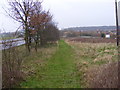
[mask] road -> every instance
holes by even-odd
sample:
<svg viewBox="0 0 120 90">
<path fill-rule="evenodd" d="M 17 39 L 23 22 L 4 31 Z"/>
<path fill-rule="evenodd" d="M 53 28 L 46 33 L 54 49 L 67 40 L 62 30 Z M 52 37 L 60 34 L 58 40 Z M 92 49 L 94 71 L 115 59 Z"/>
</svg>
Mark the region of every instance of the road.
<svg viewBox="0 0 120 90">
<path fill-rule="evenodd" d="M 0 50 L 7 49 L 10 47 L 20 46 L 21 45 L 25 44 L 25 42 L 23 38 L 17 38 L 15 39 L 4 40 L 0 40 Z M 12 42 L 12 43 L 11 44 L 11 42 Z"/>
</svg>

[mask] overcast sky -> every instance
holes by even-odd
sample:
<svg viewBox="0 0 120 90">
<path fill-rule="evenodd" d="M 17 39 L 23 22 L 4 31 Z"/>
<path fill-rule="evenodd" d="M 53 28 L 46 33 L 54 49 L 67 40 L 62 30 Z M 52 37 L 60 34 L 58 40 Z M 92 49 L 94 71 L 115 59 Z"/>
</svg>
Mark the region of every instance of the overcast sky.
<svg viewBox="0 0 120 90">
<path fill-rule="evenodd" d="M 46 10 L 50 9 L 51 14 L 52 13 L 54 17 L 54 21 L 58 23 L 58 27 L 61 28 L 73 27 L 86 26 L 100 26 L 107 25 L 107 26 L 111 25 L 115 25 L 115 7 L 114 0 L 43 0 L 43 8 Z M 7 16 L 5 14 L 4 9 L 3 11 L 2 7 L 6 8 L 8 6 L 6 2 L 6 0 L 0 0 L 0 29 L 5 29 L 5 31 L 15 31 L 19 24 Z"/>
</svg>

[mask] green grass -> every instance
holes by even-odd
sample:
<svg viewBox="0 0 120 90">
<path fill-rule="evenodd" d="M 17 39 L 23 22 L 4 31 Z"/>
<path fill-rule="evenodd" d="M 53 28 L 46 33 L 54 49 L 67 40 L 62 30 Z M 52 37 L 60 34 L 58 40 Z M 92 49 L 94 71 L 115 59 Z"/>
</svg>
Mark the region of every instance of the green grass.
<svg viewBox="0 0 120 90">
<path fill-rule="evenodd" d="M 80 83 L 80 75 L 78 75 L 77 70 L 75 64 L 73 53 L 74 53 L 72 47 L 67 44 L 63 41 L 60 41 L 59 44 L 58 48 L 56 52 L 53 56 L 46 60 L 46 61 L 42 67 L 39 63 L 36 63 L 34 66 L 34 71 L 35 71 L 33 75 L 31 75 L 28 77 L 27 77 L 26 81 L 21 83 L 21 87 L 28 88 L 81 88 Z"/>
</svg>

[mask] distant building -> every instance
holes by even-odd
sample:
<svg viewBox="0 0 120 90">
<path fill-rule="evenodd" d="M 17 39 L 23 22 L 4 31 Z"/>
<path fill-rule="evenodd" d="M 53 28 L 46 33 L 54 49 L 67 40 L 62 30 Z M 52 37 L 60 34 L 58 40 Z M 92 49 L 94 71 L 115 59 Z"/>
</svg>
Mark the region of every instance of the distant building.
<svg viewBox="0 0 120 90">
<path fill-rule="evenodd" d="M 106 38 L 110 38 L 110 34 L 106 34 L 105 37 Z"/>
</svg>

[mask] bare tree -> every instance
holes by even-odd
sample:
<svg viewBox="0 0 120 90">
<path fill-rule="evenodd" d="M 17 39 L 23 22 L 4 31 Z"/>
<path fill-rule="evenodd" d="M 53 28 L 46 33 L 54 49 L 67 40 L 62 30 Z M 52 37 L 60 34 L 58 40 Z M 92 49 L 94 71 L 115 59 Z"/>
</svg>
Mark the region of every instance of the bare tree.
<svg viewBox="0 0 120 90">
<path fill-rule="evenodd" d="M 33 11 L 34 13 L 36 8 L 34 7 L 37 5 L 39 5 L 39 10 L 41 7 L 41 3 L 43 2 L 35 3 L 39 1 L 37 0 L 34 2 L 32 1 L 34 0 L 14 0 L 11 2 L 9 2 L 9 4 L 11 8 L 10 9 L 9 16 L 13 18 L 15 20 L 19 22 L 23 25 L 23 29 L 25 30 L 25 36 L 26 46 L 29 52 L 30 52 L 30 45 L 31 41 L 30 30 L 29 26 L 30 28 L 29 18 L 30 20 L 30 15 L 33 14 Z"/>
<path fill-rule="evenodd" d="M 30 52 L 31 47 L 31 43 L 35 43 L 35 49 L 37 52 L 37 48 L 40 44 L 42 46 L 46 44 L 47 42 L 47 41 L 46 38 L 47 40 L 45 33 L 46 35 L 46 30 L 49 30 L 45 28 L 47 27 L 45 26 L 49 26 L 50 28 L 50 25 L 48 25 L 51 21 L 52 23 L 52 16 L 49 11 L 43 11 L 42 8 L 41 4 L 42 2 L 37 1 L 39 0 L 35 0 L 33 3 L 33 0 L 13 0 L 13 2 L 9 2 L 9 4 L 11 7 L 9 15 L 14 19 L 22 24 L 23 28 L 25 31 L 25 36 L 26 46 L 29 52 Z M 53 26 L 51 27 L 55 29 L 53 31 L 55 32 L 55 30 L 57 31 L 56 27 L 55 25 L 51 25 Z M 53 33 L 57 35 L 59 34 Z M 53 36 L 55 36 L 54 34 Z"/>
<path fill-rule="evenodd" d="M 56 24 L 55 23 L 51 21 L 52 22 L 49 22 L 46 26 L 45 30 L 43 31 L 45 32 L 44 35 L 45 33 L 46 42 L 53 42 L 54 43 L 61 38 L 59 36 L 59 31 Z"/>
<path fill-rule="evenodd" d="M 40 12 L 39 9 L 36 9 L 36 12 L 35 12 L 31 15 L 30 20 L 31 31 L 34 37 L 33 37 L 36 44 L 35 47 L 37 51 L 37 49 L 38 45 L 42 45 L 43 46 L 45 42 L 45 40 L 43 39 L 45 39 L 43 35 L 44 29 L 46 24 L 52 20 L 52 15 L 50 15 L 49 11 L 45 12 L 45 11 Z"/>
</svg>

